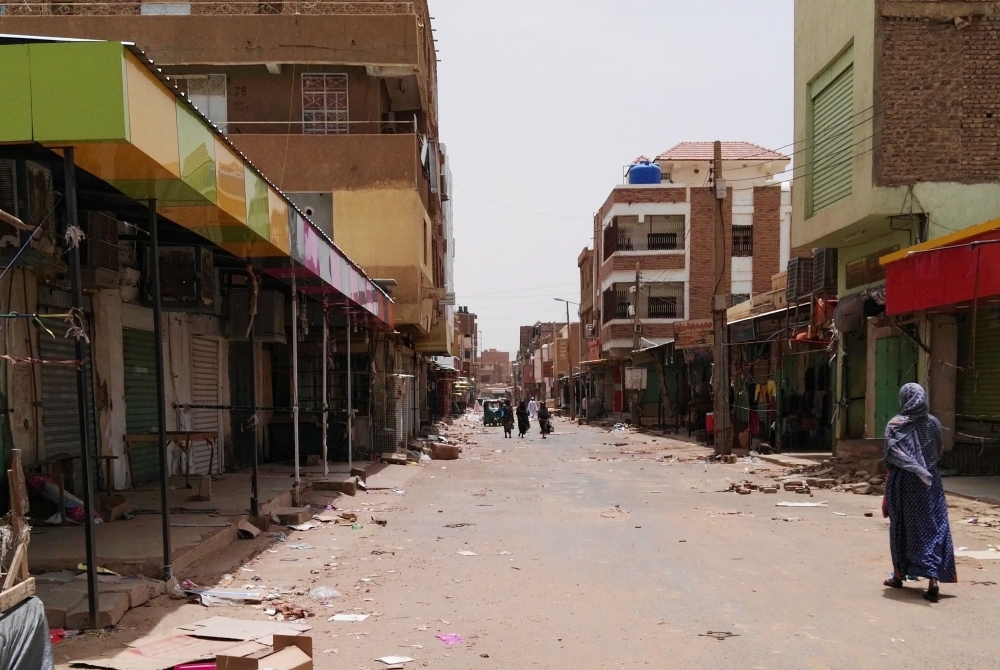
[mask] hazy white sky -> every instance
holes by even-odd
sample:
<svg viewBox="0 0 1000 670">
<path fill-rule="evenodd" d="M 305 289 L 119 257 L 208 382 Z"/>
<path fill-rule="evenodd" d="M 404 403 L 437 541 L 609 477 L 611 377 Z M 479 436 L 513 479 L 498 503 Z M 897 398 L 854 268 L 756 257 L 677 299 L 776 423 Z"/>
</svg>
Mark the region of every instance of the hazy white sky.
<svg viewBox="0 0 1000 670">
<path fill-rule="evenodd" d="M 592 242 L 592 216 L 623 176 L 623 167 L 638 155 L 654 156 L 681 141 L 746 140 L 774 149 L 792 142 L 793 0 L 429 0 L 438 47 L 441 136 L 453 164 L 457 302 L 479 315 L 483 348 L 518 349 L 518 326 L 565 318 L 565 306 L 553 297 L 579 301 L 577 255 Z"/>
</svg>

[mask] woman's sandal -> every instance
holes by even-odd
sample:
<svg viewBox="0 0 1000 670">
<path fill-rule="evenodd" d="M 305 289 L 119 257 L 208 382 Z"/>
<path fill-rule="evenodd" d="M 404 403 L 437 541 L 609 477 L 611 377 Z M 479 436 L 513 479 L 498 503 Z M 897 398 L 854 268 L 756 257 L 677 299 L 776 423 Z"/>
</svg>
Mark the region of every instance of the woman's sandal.
<svg viewBox="0 0 1000 670">
<path fill-rule="evenodd" d="M 893 588 L 900 589 L 898 588 L 903 588 L 903 583 L 902 579 L 892 578 L 884 580 L 883 584 L 888 587 Z"/>
<path fill-rule="evenodd" d="M 923 595 L 925 599 L 933 603 L 937 603 L 939 600 L 939 586 L 932 586 L 934 587 L 929 587 Z"/>
</svg>

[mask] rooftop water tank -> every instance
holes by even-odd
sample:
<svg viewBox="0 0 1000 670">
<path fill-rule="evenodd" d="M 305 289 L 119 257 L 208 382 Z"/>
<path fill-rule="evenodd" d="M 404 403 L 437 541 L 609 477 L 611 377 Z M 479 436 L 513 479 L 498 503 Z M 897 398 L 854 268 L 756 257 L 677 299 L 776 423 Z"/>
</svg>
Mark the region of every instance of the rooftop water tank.
<svg viewBox="0 0 1000 670">
<path fill-rule="evenodd" d="M 660 185 L 662 176 L 661 169 L 658 164 L 645 161 L 631 165 L 628 174 L 628 184 L 634 184 L 644 185 L 653 184 Z"/>
</svg>

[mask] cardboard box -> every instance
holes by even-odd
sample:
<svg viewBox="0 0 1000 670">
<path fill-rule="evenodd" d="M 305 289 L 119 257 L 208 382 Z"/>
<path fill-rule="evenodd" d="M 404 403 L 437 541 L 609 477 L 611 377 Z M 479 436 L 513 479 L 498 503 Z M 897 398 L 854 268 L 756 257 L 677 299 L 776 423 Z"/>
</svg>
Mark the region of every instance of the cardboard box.
<svg viewBox="0 0 1000 670">
<path fill-rule="evenodd" d="M 115 495 L 101 495 L 98 499 L 98 508 L 101 516 L 105 522 L 109 522 L 117 520 L 124 514 L 131 512 L 131 506 L 127 499 L 121 496 Z"/>
<path fill-rule="evenodd" d="M 217 670 L 261 670 L 265 668 L 276 670 L 313 670 L 313 651 L 312 638 L 305 636 L 287 636 L 275 634 L 273 638 L 273 652 L 262 657 L 252 658 L 242 656 L 228 655 L 238 650 L 231 649 L 216 656 Z"/>
</svg>

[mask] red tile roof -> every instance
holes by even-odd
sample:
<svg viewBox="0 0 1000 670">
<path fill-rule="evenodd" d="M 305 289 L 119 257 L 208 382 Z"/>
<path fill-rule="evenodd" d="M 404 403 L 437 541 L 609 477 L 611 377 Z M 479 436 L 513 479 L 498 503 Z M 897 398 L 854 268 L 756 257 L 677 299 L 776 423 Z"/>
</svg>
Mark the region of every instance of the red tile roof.
<svg viewBox="0 0 1000 670">
<path fill-rule="evenodd" d="M 779 153 L 748 142 L 722 142 L 722 160 L 758 160 L 762 161 L 775 160 L 788 160 L 788 157 Z M 656 157 L 657 161 L 711 161 L 714 157 L 714 142 L 682 142 Z"/>
</svg>

